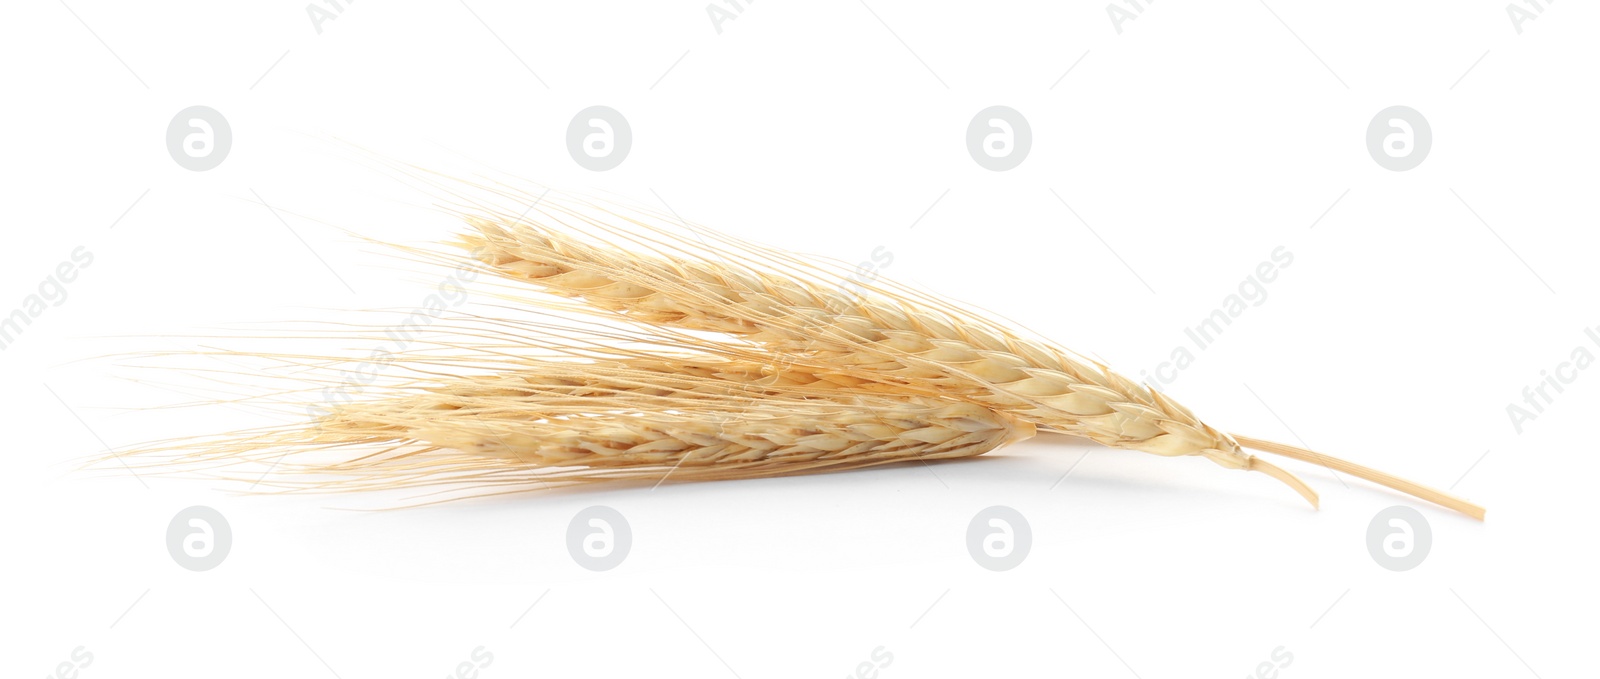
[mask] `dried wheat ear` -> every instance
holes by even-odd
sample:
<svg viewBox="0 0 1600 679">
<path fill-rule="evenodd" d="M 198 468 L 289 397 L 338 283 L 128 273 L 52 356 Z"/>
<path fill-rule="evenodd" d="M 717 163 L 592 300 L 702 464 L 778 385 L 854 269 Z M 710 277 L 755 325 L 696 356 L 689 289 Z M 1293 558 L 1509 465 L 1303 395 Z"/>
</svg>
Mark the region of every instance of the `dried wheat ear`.
<svg viewBox="0 0 1600 679">
<path fill-rule="evenodd" d="M 511 307 L 567 315 L 576 313 L 637 329 L 636 335 L 585 334 L 580 346 L 555 342 L 555 359 L 503 361 L 490 375 L 436 375 L 431 381 L 404 385 L 375 400 L 343 405 L 305 428 L 264 432 L 223 442 L 185 460 L 223 464 L 243 458 L 266 460 L 284 450 L 371 448 L 371 453 L 283 466 L 284 470 L 343 475 L 333 481 L 278 480 L 278 486 L 308 489 L 388 488 L 455 483 L 481 488 L 522 488 L 606 480 L 715 479 L 746 478 L 978 455 L 1040 431 L 1081 436 L 1105 445 L 1167 456 L 1199 456 L 1231 469 L 1263 472 L 1291 487 L 1315 507 L 1318 495 L 1296 476 L 1246 451 L 1245 447 L 1329 467 L 1482 519 L 1485 510 L 1463 499 L 1359 465 L 1296 447 L 1223 433 L 1169 398 L 1073 352 L 954 303 L 886 281 L 850 286 L 844 269 L 703 230 L 662 227 L 664 217 L 578 201 L 542 200 L 518 215 L 480 208 L 465 217 L 470 228 L 458 242 L 485 270 L 506 281 L 499 294 Z M 518 331 L 486 331 L 505 342 L 493 349 L 462 343 L 451 345 L 480 356 L 516 353 L 506 347 L 544 343 L 528 326 L 510 323 Z M 609 347 L 606 338 L 645 339 L 649 350 Z"/>
</svg>

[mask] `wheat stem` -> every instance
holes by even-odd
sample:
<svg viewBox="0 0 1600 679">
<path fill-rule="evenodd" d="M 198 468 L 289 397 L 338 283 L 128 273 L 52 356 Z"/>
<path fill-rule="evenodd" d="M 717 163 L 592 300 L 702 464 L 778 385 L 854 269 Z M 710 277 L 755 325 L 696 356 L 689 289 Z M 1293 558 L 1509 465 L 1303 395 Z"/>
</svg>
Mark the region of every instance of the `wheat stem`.
<svg viewBox="0 0 1600 679">
<path fill-rule="evenodd" d="M 1341 459 L 1299 447 L 1233 434 L 1234 439 L 1244 446 L 1257 450 L 1320 465 L 1364 479 L 1465 514 L 1479 520 L 1485 519 L 1486 509 L 1463 498 L 1394 475 Z"/>
<path fill-rule="evenodd" d="M 1291 473 L 1267 462 L 1263 459 L 1258 457 L 1251 457 L 1249 470 L 1263 472 L 1291 487 L 1310 503 L 1314 509 L 1320 506 L 1319 497 L 1317 493 L 1300 479 Z"/>
</svg>

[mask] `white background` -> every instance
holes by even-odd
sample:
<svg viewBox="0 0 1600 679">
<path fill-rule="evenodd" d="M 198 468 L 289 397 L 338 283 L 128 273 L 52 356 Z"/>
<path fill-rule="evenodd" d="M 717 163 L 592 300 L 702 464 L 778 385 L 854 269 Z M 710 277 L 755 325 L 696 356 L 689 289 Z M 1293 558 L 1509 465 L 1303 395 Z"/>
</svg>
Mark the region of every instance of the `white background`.
<svg viewBox="0 0 1600 679">
<path fill-rule="evenodd" d="M 1 356 L 6 467 L 0 481 L 5 550 L 0 658 L 8 675 L 47 676 L 80 645 L 95 658 L 78 676 L 448 677 L 481 646 L 495 658 L 478 676 L 849 676 L 880 647 L 894 658 L 877 676 L 1250 676 L 1280 646 L 1294 657 L 1276 676 L 1570 676 L 1588 663 L 1596 628 L 1593 418 L 1600 378 L 1584 372 L 1518 434 L 1505 409 L 1588 340 L 1595 313 L 1595 9 L 1558 2 L 1516 30 L 1503 3 L 1154 3 L 1116 30 L 1103 3 L 997 3 L 940 8 L 889 0 L 755 3 L 716 30 L 703 3 L 356 2 L 319 28 L 296 2 L 162 4 L 31 0 L 10 5 L 0 36 L 8 225 L 0 260 L 0 313 L 10 314 L 80 245 L 95 259 Z M 1319 513 L 1264 476 L 1065 441 L 1032 441 L 974 461 L 788 479 L 532 495 L 383 513 L 332 511 L 325 499 L 240 497 L 205 482 L 75 474 L 72 461 L 118 446 L 228 428 L 230 415 L 142 411 L 175 396 L 84 358 L 144 348 L 191 349 L 224 323 L 300 320 L 319 308 L 416 306 L 428 285 L 339 231 L 410 243 L 443 239 L 457 226 L 358 150 L 463 176 L 488 173 L 623 196 L 750 239 L 856 262 L 881 245 L 895 257 L 885 275 L 986 307 L 1134 376 L 1155 367 L 1279 245 L 1294 253 L 1293 266 L 1165 391 L 1222 429 L 1309 445 L 1463 494 L 1490 507 L 1484 524 L 1306 465 L 1291 465 L 1324 494 Z M 568 519 L 593 503 L 619 509 L 633 526 L 633 552 L 617 570 L 596 574 L 576 566 L 563 544 Z M 565 151 L 565 127 L 577 111 L 601 103 L 625 113 L 635 134 L 631 154 L 611 172 L 582 170 Z M 1011 505 L 1029 520 L 1034 548 L 1019 568 L 999 574 L 977 567 L 964 546 L 968 520 L 988 505 Z M 218 508 L 233 526 L 234 548 L 220 568 L 193 574 L 167 556 L 166 522 L 196 503 Z M 197 103 L 222 111 L 233 129 L 233 150 L 217 169 L 191 173 L 166 154 L 164 133 L 175 112 Z M 1383 570 L 1364 544 L 1371 517 L 1394 504 L 1417 504 L 1433 530 L 1432 552 L 1414 571 Z M 992 104 L 1022 111 L 1034 131 L 1030 155 L 1010 172 L 981 169 L 964 148 L 968 121 Z M 1367 155 L 1365 129 L 1379 109 L 1412 106 L 1431 123 L 1434 148 L 1417 169 L 1393 173 Z"/>
</svg>

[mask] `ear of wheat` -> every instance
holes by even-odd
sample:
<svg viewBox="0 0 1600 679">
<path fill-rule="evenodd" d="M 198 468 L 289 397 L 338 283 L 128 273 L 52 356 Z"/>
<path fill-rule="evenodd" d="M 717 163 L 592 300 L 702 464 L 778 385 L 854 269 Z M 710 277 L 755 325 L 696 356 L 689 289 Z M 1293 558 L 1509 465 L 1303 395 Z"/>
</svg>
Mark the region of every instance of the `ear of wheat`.
<svg viewBox="0 0 1600 679">
<path fill-rule="evenodd" d="M 704 357 L 523 362 L 511 372 L 476 376 L 447 376 L 394 389 L 386 397 L 337 406 L 312 424 L 230 434 L 215 440 L 181 442 L 140 451 L 147 455 L 177 450 L 187 470 L 226 467 L 246 460 L 268 465 L 276 473 L 266 485 L 287 490 L 328 491 L 462 486 L 474 496 L 500 489 L 546 488 L 602 481 L 723 480 L 854 469 L 886 464 L 972 457 L 1035 434 L 1032 423 L 968 403 L 913 395 L 854 394 L 787 384 L 762 375 L 758 366 Z M 170 461 L 148 463 L 155 469 L 169 469 Z"/>
<path fill-rule="evenodd" d="M 560 485 L 601 480 L 746 478 L 978 455 L 1038 431 L 1077 435 L 1111 447 L 1169 456 L 1199 456 L 1231 469 L 1264 472 L 1317 505 L 1317 493 L 1292 474 L 1248 452 L 1244 447 L 1324 465 L 1481 518 L 1485 510 L 1460 498 L 1356 464 L 1296 447 L 1223 433 L 1166 396 L 1062 347 L 970 309 L 885 280 L 847 289 L 837 267 L 701 230 L 686 235 L 645 217 L 589 202 L 539 199 L 537 222 L 479 206 L 465 215 L 470 228 L 459 241 L 477 262 L 510 285 L 503 295 L 513 309 L 584 315 L 628 330 L 573 330 L 576 320 L 552 324 L 505 321 L 442 342 L 460 353 L 453 363 L 416 359 L 435 380 L 399 386 L 382 398 L 339 406 L 309 426 L 231 437 L 197 455 L 191 442 L 155 449 L 184 451 L 185 462 L 265 461 L 283 450 L 370 448 L 379 452 L 283 466 L 285 470 L 348 476 L 337 480 L 282 481 L 284 487 L 315 490 L 462 484 L 478 488 Z M 489 368 L 489 374 L 451 374 L 466 365 Z"/>
<path fill-rule="evenodd" d="M 609 394 L 591 394 L 566 400 L 545 398 L 539 391 L 432 395 L 345 408 L 319 426 L 324 436 L 378 437 L 386 441 L 407 440 L 536 467 L 580 467 L 614 469 L 624 473 L 659 464 L 686 470 L 851 468 L 889 462 L 977 455 L 1033 434 L 1032 425 L 968 403 L 858 395 L 829 400 L 795 399 L 778 396 L 719 398 L 700 393 L 685 397 L 645 393 L 628 387 Z"/>
</svg>

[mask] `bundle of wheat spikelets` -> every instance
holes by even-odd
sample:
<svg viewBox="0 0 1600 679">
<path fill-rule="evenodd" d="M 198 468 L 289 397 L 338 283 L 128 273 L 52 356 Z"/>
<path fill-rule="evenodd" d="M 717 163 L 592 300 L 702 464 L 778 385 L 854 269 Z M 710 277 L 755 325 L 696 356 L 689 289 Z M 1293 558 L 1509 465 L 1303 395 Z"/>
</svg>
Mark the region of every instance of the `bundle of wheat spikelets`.
<svg viewBox="0 0 1600 679">
<path fill-rule="evenodd" d="M 1231 469 L 1265 472 L 1317 505 L 1317 494 L 1296 476 L 1246 451 L 1246 447 L 1324 465 L 1481 518 L 1485 510 L 1459 498 L 1355 464 L 1299 448 L 1223 433 L 1169 398 L 1078 354 L 932 295 L 884 281 L 849 288 L 839 268 L 703 230 L 673 230 L 654 217 L 582 200 L 516 196 L 536 204 L 518 215 L 478 206 L 460 212 L 469 227 L 456 243 L 480 269 L 497 277 L 507 306 L 594 320 L 539 323 L 494 319 L 455 331 L 453 360 L 416 359 L 430 377 L 397 385 L 380 398 L 336 405 L 307 426 L 246 433 L 184 446 L 184 461 L 228 464 L 242 459 L 271 460 L 274 468 L 336 476 L 331 479 L 280 478 L 277 485 L 310 490 L 465 484 L 476 490 L 516 490 L 605 480 L 682 480 L 747 478 L 975 456 L 1041 431 L 1080 436 L 1111 447 L 1169 456 L 1199 456 Z M 358 455 L 282 462 L 283 451 L 366 450 Z"/>
</svg>

